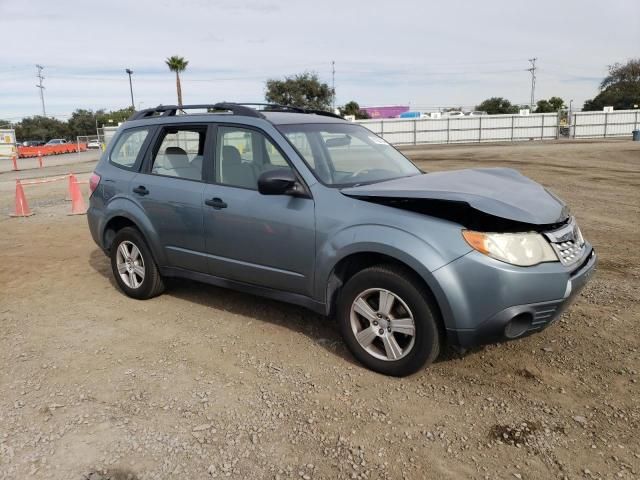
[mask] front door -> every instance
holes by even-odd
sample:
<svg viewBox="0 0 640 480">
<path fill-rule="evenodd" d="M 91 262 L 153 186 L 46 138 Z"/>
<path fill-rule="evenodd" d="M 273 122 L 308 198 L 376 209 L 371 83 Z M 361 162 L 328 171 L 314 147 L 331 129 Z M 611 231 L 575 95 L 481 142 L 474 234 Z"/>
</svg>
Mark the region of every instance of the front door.
<svg viewBox="0 0 640 480">
<path fill-rule="evenodd" d="M 212 275 L 260 286 L 307 295 L 311 295 L 312 289 L 315 253 L 315 215 L 313 199 L 294 197 L 286 195 L 261 195 L 257 189 L 257 180 L 260 174 L 269 169 L 291 167 L 280 150 L 261 131 L 233 126 L 218 126 L 215 145 L 214 182 L 206 185 L 204 193 L 204 223 L 205 245 L 209 260 L 209 268 Z"/>
<path fill-rule="evenodd" d="M 206 260 L 203 229 L 203 194 L 205 186 L 203 179 L 203 163 L 208 154 L 206 150 L 207 127 L 203 126 L 163 126 L 158 133 L 155 140 L 146 156 L 142 170 L 131 181 L 130 188 L 152 224 L 162 246 L 168 266 L 207 273 L 208 269 Z"/>
</svg>

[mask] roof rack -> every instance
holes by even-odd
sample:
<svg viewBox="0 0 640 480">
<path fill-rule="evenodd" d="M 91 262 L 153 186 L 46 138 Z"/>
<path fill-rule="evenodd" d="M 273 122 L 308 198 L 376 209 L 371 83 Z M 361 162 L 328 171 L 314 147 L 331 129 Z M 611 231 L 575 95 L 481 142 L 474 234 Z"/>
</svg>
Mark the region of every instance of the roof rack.
<svg viewBox="0 0 640 480">
<path fill-rule="evenodd" d="M 270 112 L 291 112 L 298 113 L 313 114 L 332 117 L 335 118 L 343 119 L 343 117 L 339 115 L 332 112 L 322 110 L 314 109 L 308 109 L 300 107 L 269 103 L 241 103 L 237 105 L 254 106 L 259 106 L 264 107 L 263 110 Z"/>
<path fill-rule="evenodd" d="M 178 106 L 174 105 L 160 105 L 153 108 L 136 111 L 129 117 L 129 121 L 158 116 L 175 116 L 178 111 L 198 109 L 203 109 L 219 111 L 229 111 L 233 114 L 261 118 L 265 117 L 256 110 L 252 108 L 245 107 L 239 104 L 224 102 L 213 104 L 199 104 Z"/>
<path fill-rule="evenodd" d="M 240 115 L 258 118 L 266 118 L 258 109 L 250 107 L 263 107 L 261 111 L 270 112 L 289 112 L 322 115 L 342 119 L 342 117 L 332 112 L 312 109 L 306 109 L 298 107 L 266 103 L 244 103 L 223 102 L 214 104 L 201 104 L 177 106 L 175 105 L 160 105 L 154 108 L 146 109 L 134 112 L 129 118 L 129 121 L 160 116 L 174 116 L 180 111 L 199 109 L 206 109 L 210 111 L 228 111 L 235 115 Z"/>
</svg>

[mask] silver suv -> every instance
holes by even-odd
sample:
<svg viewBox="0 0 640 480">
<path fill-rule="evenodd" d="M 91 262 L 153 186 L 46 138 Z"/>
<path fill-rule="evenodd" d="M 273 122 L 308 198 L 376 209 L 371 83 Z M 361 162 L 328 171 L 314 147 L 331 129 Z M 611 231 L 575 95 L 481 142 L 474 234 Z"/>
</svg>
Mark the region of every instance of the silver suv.
<svg viewBox="0 0 640 480">
<path fill-rule="evenodd" d="M 187 278 L 297 304 L 336 319 L 347 347 L 359 361 L 376 371 L 395 376 L 409 375 L 435 359 L 445 344 L 462 347 L 523 337 L 551 325 L 585 284 L 595 267 L 597 257 L 563 202 L 546 189 L 511 169 L 490 168 L 424 173 L 388 143 L 365 128 L 330 113 L 279 106 L 223 103 L 214 105 L 166 106 L 136 112 L 119 130 L 100 159 L 90 183 L 92 191 L 88 219 L 93 239 L 110 257 L 115 281 L 126 295 L 144 300 L 162 293 L 166 276 Z"/>
</svg>

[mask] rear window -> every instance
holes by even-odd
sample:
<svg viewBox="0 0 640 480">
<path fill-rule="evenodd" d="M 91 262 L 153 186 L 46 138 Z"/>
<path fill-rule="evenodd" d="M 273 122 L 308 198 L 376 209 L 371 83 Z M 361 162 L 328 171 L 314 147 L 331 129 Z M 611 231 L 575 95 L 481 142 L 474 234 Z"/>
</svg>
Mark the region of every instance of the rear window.
<svg viewBox="0 0 640 480">
<path fill-rule="evenodd" d="M 139 153 L 149 133 L 149 128 L 142 128 L 140 129 L 133 129 L 124 131 L 117 140 L 115 145 L 110 154 L 110 162 L 121 167 L 130 169 L 134 167 Z"/>
</svg>

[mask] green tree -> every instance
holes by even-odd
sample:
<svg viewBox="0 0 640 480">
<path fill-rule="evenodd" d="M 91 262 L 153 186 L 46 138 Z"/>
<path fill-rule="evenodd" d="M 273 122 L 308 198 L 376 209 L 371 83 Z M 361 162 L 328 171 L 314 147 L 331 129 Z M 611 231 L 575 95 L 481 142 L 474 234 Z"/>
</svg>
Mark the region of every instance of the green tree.
<svg viewBox="0 0 640 480">
<path fill-rule="evenodd" d="M 557 111 L 561 109 L 565 106 L 565 102 L 564 101 L 561 97 L 554 96 L 549 98 L 549 102 L 552 106 L 554 110 L 552 111 Z"/>
<path fill-rule="evenodd" d="M 41 140 L 45 141 L 55 138 L 65 138 L 69 140 L 75 140 L 77 136 L 96 135 L 96 129 L 105 125 L 111 125 L 116 126 L 130 117 L 133 112 L 132 106 L 121 109 L 107 112 L 103 110 L 94 111 L 83 109 L 78 109 L 72 113 L 68 121 L 64 122 L 51 117 L 36 116 L 23 118 L 20 122 L 14 123 L 17 138 L 22 141 L 27 140 Z"/>
<path fill-rule="evenodd" d="M 134 108 L 130 106 L 121 109 L 112 111 L 106 112 L 102 110 L 96 112 L 96 117 L 99 128 L 105 125 L 111 125 L 116 126 L 120 123 L 126 121 L 134 112 Z"/>
<path fill-rule="evenodd" d="M 53 138 L 65 138 L 70 139 L 71 137 L 67 122 L 63 122 L 54 118 L 38 116 L 23 118 L 20 123 L 15 124 L 16 136 L 20 141 L 29 140 L 40 140 L 47 141 Z"/>
<path fill-rule="evenodd" d="M 320 110 L 330 110 L 333 96 L 333 90 L 325 83 L 320 82 L 317 73 L 306 72 L 293 76 L 287 77 L 283 80 L 273 79 L 266 80 L 265 97 L 267 102 L 290 106 Z"/>
<path fill-rule="evenodd" d="M 552 106 L 548 100 L 544 99 L 537 101 L 537 106 L 535 110 L 535 113 L 549 113 L 554 111 Z"/>
<path fill-rule="evenodd" d="M 189 62 L 183 57 L 177 56 L 173 56 L 166 59 L 165 63 L 169 68 L 169 70 L 175 72 L 176 76 L 176 85 L 178 102 L 178 106 L 182 108 L 182 94 L 180 78 L 180 73 L 184 71 L 187 67 Z"/>
<path fill-rule="evenodd" d="M 485 100 L 474 108 L 476 109 L 474 110 L 487 112 L 489 114 L 511 114 L 519 112 L 519 106 L 515 105 L 512 105 L 510 101 L 502 97 L 492 97 Z"/>
<path fill-rule="evenodd" d="M 612 106 L 617 110 L 631 109 L 640 104 L 640 58 L 630 60 L 625 64 L 616 63 L 609 66 L 609 73 L 603 80 L 600 85 L 600 92 L 592 99 L 586 101 L 583 108 L 584 111 L 602 110 L 606 106 Z"/>
<path fill-rule="evenodd" d="M 534 113 L 547 113 L 556 112 L 563 108 L 564 102 L 562 98 L 554 96 L 547 100 L 543 99 L 537 102 L 537 107 Z"/>
<path fill-rule="evenodd" d="M 358 103 L 354 101 L 350 101 L 343 106 L 339 110 L 341 116 L 352 115 L 357 119 L 368 119 L 370 118 L 369 114 L 365 111 L 360 109 L 360 107 Z"/>
<path fill-rule="evenodd" d="M 94 112 L 92 110 L 78 109 L 71 114 L 71 116 L 67 122 L 69 131 L 72 138 L 76 138 L 77 136 L 94 135 L 96 134 L 96 126 L 97 114 L 102 111 Z"/>
</svg>

